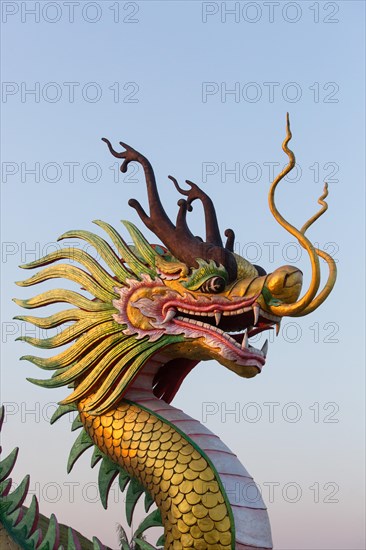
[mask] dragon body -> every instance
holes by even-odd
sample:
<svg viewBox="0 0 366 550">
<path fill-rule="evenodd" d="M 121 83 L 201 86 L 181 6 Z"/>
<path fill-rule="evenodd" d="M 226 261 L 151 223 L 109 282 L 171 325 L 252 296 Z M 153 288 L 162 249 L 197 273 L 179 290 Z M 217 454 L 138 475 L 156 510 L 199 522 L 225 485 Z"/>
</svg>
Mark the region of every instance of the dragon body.
<svg viewBox="0 0 366 550">
<path fill-rule="evenodd" d="M 287 222 L 276 209 L 274 195 L 277 184 L 294 166 L 295 158 L 287 146 L 291 135 L 289 122 L 283 148 L 289 158 L 289 164 L 273 183 L 270 192 L 270 208 L 276 219 L 293 235 L 308 252 L 312 268 L 312 278 L 309 288 L 301 298 L 302 274 L 296 267 L 283 266 L 269 274 L 233 252 L 234 235 L 231 229 L 226 231 L 227 243 L 223 247 L 212 202 L 198 186 L 187 180 L 190 190 L 183 190 L 174 178 L 170 178 L 184 198 L 180 200 L 177 220 L 175 226 L 167 217 L 162 207 L 151 165 L 140 153 L 123 143 L 124 151 L 118 154 L 105 139 L 112 154 L 124 160 L 120 170 L 126 171 L 130 161 L 140 162 L 145 172 L 150 210 L 149 216 L 136 200 L 130 201 L 147 227 L 157 235 L 165 245 L 150 245 L 134 224 L 124 222 L 134 244 L 129 246 L 114 228 L 104 222 L 95 222 L 107 233 L 108 239 L 87 231 L 68 231 L 60 239 L 78 238 L 93 246 L 100 262 L 83 250 L 70 246 L 21 267 L 43 269 L 18 285 L 29 286 L 54 278 L 65 278 L 78 284 L 90 296 L 71 290 L 49 290 L 33 298 L 15 301 L 21 306 L 30 309 L 64 302 L 72 307 L 44 318 L 25 316 L 17 317 L 44 329 L 52 329 L 67 324 L 66 328 L 46 339 L 23 337 L 29 344 L 47 349 L 70 344 L 67 349 L 52 357 L 23 356 L 44 370 L 55 371 L 50 379 L 30 381 L 45 387 L 69 386 L 72 391 L 60 404 L 65 407 L 76 405 L 83 428 L 102 454 L 139 482 L 157 505 L 164 525 L 164 549 L 239 550 L 272 548 L 270 528 L 266 508 L 260 497 L 250 499 L 250 488 L 256 488 L 253 480 L 237 458 L 219 438 L 198 422 L 172 406 L 171 402 L 186 376 L 201 361 L 214 359 L 241 377 L 250 378 L 261 372 L 266 360 L 268 342 L 258 351 L 249 342 L 251 337 L 265 330 L 279 329 L 282 316 L 307 315 L 323 302 L 335 283 L 335 264 L 325 252 L 313 248 L 304 231 L 326 210 L 326 189 L 319 201 L 323 208 L 299 230 Z M 206 240 L 193 236 L 186 223 L 186 216 L 196 199 L 200 199 L 205 209 Z M 328 280 L 320 292 L 319 256 L 325 259 L 329 267 Z M 67 259 L 69 263 L 55 263 Z"/>
</svg>

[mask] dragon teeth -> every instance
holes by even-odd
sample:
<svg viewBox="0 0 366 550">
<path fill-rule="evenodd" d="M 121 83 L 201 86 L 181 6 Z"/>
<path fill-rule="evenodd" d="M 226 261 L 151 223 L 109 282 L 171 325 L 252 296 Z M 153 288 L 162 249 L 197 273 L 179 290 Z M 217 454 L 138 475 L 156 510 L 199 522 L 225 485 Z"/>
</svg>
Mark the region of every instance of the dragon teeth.
<svg viewBox="0 0 366 550">
<path fill-rule="evenodd" d="M 263 353 L 264 357 L 266 357 L 268 350 L 268 340 L 267 338 L 261 349 L 262 353 Z"/>
<path fill-rule="evenodd" d="M 217 311 L 214 313 L 215 317 L 216 326 L 218 326 L 220 322 L 222 314 L 221 312 Z"/>
<path fill-rule="evenodd" d="M 276 322 L 276 336 L 278 336 L 280 331 L 281 322 L 280 320 L 277 324 Z"/>
<path fill-rule="evenodd" d="M 169 309 L 163 321 L 162 320 L 162 324 L 164 324 L 170 321 L 175 317 L 176 313 L 177 312 L 173 309 Z"/>
<path fill-rule="evenodd" d="M 244 349 L 248 348 L 248 331 L 245 331 L 241 346 L 242 349 Z"/>
<path fill-rule="evenodd" d="M 258 322 L 259 318 L 260 310 L 260 306 L 258 304 L 254 304 L 252 310 L 253 308 L 254 322 L 254 326 L 256 326 Z"/>
</svg>

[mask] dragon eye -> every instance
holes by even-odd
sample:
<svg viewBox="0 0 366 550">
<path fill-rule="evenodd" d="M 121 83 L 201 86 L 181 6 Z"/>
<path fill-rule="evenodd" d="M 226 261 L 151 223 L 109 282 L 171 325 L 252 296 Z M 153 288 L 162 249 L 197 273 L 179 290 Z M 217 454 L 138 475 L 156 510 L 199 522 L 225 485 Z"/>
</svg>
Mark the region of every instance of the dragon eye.
<svg viewBox="0 0 366 550">
<path fill-rule="evenodd" d="M 226 283 L 223 277 L 215 276 L 211 278 L 207 280 L 206 280 L 200 288 L 201 291 L 207 293 L 219 293 L 223 291 L 225 287 Z"/>
</svg>

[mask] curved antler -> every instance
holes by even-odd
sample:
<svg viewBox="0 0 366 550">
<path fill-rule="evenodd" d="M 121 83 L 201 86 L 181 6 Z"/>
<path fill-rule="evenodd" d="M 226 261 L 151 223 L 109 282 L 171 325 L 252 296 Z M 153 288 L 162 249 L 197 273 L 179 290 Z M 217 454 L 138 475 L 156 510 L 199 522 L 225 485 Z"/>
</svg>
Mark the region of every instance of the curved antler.
<svg viewBox="0 0 366 550">
<path fill-rule="evenodd" d="M 234 232 L 232 229 L 228 228 L 229 229 L 226 229 L 224 233 L 227 238 L 225 246 L 225 248 L 232 252 L 234 252 L 235 233 Z"/>
<path fill-rule="evenodd" d="M 312 302 L 319 288 L 320 282 L 320 270 L 318 252 L 304 234 L 306 230 L 327 208 L 323 206 L 321 210 L 306 223 L 300 231 L 287 221 L 279 212 L 275 204 L 275 191 L 278 184 L 295 166 L 295 157 L 293 152 L 287 147 L 292 135 L 290 128 L 289 114 L 287 113 L 286 137 L 282 145 L 283 151 L 287 154 L 289 161 L 287 165 L 281 173 L 276 177 L 271 186 L 269 193 L 268 199 L 270 210 L 277 221 L 291 234 L 296 237 L 301 246 L 307 251 L 310 259 L 312 271 L 312 277 L 309 288 L 303 297 L 295 303 L 291 304 L 284 304 L 277 306 L 271 306 L 272 311 L 277 315 L 282 316 L 286 315 L 288 316 L 301 315 Z"/>
<path fill-rule="evenodd" d="M 168 176 L 173 182 L 178 192 L 187 197 L 187 205 L 191 206 L 192 202 L 198 199 L 201 201 L 204 208 L 206 231 L 206 242 L 211 243 L 222 248 L 223 245 L 220 233 L 215 209 L 211 198 L 193 182 L 186 180 L 186 183 L 191 187 L 188 191 L 180 187 L 176 179 L 171 176 Z"/>
<path fill-rule="evenodd" d="M 155 176 L 150 162 L 140 153 L 125 143 L 119 142 L 126 150 L 121 152 L 116 152 L 107 138 L 102 138 L 114 157 L 124 159 L 120 169 L 125 173 L 129 163 L 133 161 L 139 162 L 143 167 L 146 181 L 149 205 L 149 216 L 136 199 L 130 199 L 129 205 L 135 209 L 146 226 L 157 235 L 175 257 L 190 267 L 198 267 L 198 258 L 208 261 L 212 259 L 217 263 L 223 265 L 228 270 L 229 280 L 235 280 L 237 272 L 237 265 L 234 255 L 228 250 L 223 248 L 214 207 L 210 198 L 194 183 L 186 181 L 192 188 L 188 191 L 181 189 L 174 177 L 169 176 L 180 193 L 189 198 L 178 202 L 179 209 L 176 227 L 171 221 L 167 215 L 161 203 L 156 184 Z M 192 209 L 191 204 L 198 197 L 204 205 L 206 224 L 206 243 L 194 236 L 189 229 L 186 223 L 186 211 Z"/>
<path fill-rule="evenodd" d="M 154 230 L 153 219 L 159 219 L 161 227 L 165 231 L 174 231 L 174 226 L 167 215 L 162 205 L 157 188 L 154 172 L 150 163 L 146 157 L 130 146 L 120 141 L 120 145 L 126 149 L 126 151 L 116 152 L 107 138 L 101 138 L 107 144 L 110 151 L 114 157 L 124 160 L 120 168 L 121 172 L 126 173 L 129 163 L 134 161 L 139 162 L 142 166 L 144 171 L 146 182 L 148 195 L 150 214 L 150 218 L 146 213 L 139 202 L 135 199 L 130 199 L 129 203 L 131 207 L 135 208 L 143 221 L 149 229 Z"/>
</svg>

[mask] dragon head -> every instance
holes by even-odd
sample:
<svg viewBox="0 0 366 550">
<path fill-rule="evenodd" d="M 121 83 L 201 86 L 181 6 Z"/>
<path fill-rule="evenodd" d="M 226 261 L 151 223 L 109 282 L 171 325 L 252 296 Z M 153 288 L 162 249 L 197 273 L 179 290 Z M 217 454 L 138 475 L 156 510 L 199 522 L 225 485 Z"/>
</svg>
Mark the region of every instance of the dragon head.
<svg viewBox="0 0 366 550">
<path fill-rule="evenodd" d="M 124 159 L 120 171 L 125 172 L 132 161 L 140 162 L 145 174 L 150 209 L 149 216 L 135 199 L 128 202 L 136 210 L 144 223 L 165 245 L 151 245 L 133 224 L 124 221 L 134 244 L 129 246 L 112 227 L 101 221 L 95 222 L 106 231 L 112 240 L 117 252 L 102 238 L 87 231 L 69 231 L 59 238 L 82 238 L 92 244 L 112 274 L 87 253 L 76 248 L 65 248 L 24 266 L 28 268 L 43 266 L 64 258 L 79 262 L 88 272 L 68 263 L 47 267 L 20 285 L 27 286 L 55 277 L 68 277 L 94 296 L 92 301 L 80 294 L 67 290 L 49 291 L 29 300 L 15 300 L 22 306 L 32 308 L 57 302 L 66 302 L 78 307 L 41 319 L 28 316 L 19 318 L 44 328 L 52 328 L 71 321 L 76 322 L 57 335 L 47 339 L 21 338 L 36 346 L 48 348 L 62 345 L 75 340 L 71 347 L 53 358 L 25 357 L 42 368 L 57 370 L 50 380 L 31 380 L 36 383 L 48 387 L 74 384 L 74 392 L 64 400 L 65 404 L 81 399 L 94 392 L 89 408 L 97 413 L 103 412 L 118 401 L 149 359 L 163 351 L 168 360 L 156 375 L 153 390 L 158 397 L 170 402 L 188 371 L 201 360 L 215 359 L 242 377 L 252 377 L 261 371 L 266 359 L 268 340 L 260 350 L 250 345 L 250 338 L 263 331 L 275 328 L 278 333 L 282 316 L 306 315 L 315 309 L 326 299 L 335 284 L 336 270 L 333 259 L 323 251 L 313 247 L 305 235 L 306 230 L 326 209 L 327 187 L 318 202 L 323 207 L 299 230 L 287 222 L 277 210 L 274 199 L 275 190 L 279 182 L 295 165 L 295 157 L 287 145 L 292 136 L 287 118 L 287 134 L 282 147 L 289 159 L 288 165 L 272 183 L 269 194 L 269 206 L 276 220 L 296 238 L 309 255 L 312 269 L 312 278 L 308 290 L 299 298 L 302 288 L 302 273 L 297 267 L 285 265 L 268 274 L 263 269 L 234 253 L 234 233 L 231 229 L 225 230 L 226 244 L 222 242 L 213 202 L 197 185 L 187 180 L 188 190 L 181 188 L 175 178 L 168 176 L 185 199 L 180 199 L 176 224 L 171 223 L 162 205 L 151 164 L 141 153 L 121 142 L 125 150 L 119 153 L 114 150 L 109 141 L 103 138 L 114 157 Z M 186 217 L 196 199 L 201 201 L 204 209 L 206 230 L 205 240 L 192 234 L 187 225 Z M 318 294 L 320 282 L 319 256 L 327 262 L 329 269 L 328 281 Z"/>
</svg>

